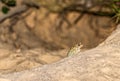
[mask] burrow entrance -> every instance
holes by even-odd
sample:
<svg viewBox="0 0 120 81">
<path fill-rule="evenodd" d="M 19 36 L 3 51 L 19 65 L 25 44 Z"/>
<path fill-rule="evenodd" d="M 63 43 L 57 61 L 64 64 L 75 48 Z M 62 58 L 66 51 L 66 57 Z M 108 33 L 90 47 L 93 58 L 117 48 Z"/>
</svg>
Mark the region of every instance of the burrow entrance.
<svg viewBox="0 0 120 81">
<path fill-rule="evenodd" d="M 0 59 L 0 73 L 7 73 L 11 72 L 20 71 L 27 69 L 30 69 L 34 67 L 40 66 L 58 61 L 66 57 L 69 48 L 80 42 L 83 44 L 83 49 L 87 50 L 95 47 L 106 39 L 111 33 L 115 28 L 115 24 L 111 21 L 111 18 L 107 17 L 96 16 L 87 14 L 83 14 L 82 18 L 77 21 L 76 20 L 80 15 L 80 14 L 73 12 L 66 15 L 65 14 L 65 18 L 58 14 L 52 13 L 48 13 L 47 9 L 42 8 L 44 9 L 40 8 L 42 9 L 36 10 L 31 9 L 26 12 L 21 14 L 22 15 L 12 17 L 12 18 L 6 20 L 0 24 Z"/>
</svg>

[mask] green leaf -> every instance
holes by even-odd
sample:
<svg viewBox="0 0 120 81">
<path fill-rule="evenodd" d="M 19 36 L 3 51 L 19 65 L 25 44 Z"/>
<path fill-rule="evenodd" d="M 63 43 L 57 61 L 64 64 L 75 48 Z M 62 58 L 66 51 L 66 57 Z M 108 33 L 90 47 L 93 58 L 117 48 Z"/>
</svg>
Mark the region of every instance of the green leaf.
<svg viewBox="0 0 120 81">
<path fill-rule="evenodd" d="M 1 0 L 1 2 L 8 6 L 12 7 L 16 6 L 16 0 Z"/>
<path fill-rule="evenodd" d="M 12 7 L 16 6 L 16 1 L 14 0 L 9 0 L 6 4 L 7 6 L 11 6 Z"/>
<path fill-rule="evenodd" d="M 4 6 L 2 8 L 2 12 L 5 14 L 7 14 L 10 9 L 8 7 Z"/>
</svg>

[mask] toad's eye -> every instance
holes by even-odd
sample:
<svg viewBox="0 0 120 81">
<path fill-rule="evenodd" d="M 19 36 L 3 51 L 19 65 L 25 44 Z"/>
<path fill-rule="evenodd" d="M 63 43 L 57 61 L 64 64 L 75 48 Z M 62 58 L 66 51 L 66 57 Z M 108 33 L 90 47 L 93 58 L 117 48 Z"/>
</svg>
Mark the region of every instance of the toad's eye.
<svg viewBox="0 0 120 81">
<path fill-rule="evenodd" d="M 79 42 L 78 46 L 82 45 L 80 44 Z"/>
</svg>

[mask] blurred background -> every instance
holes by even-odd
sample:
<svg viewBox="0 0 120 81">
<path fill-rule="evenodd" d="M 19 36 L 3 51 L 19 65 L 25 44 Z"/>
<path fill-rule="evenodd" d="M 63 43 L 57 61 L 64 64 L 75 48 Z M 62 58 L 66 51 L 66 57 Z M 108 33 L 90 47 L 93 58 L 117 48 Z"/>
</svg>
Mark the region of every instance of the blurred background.
<svg viewBox="0 0 120 81">
<path fill-rule="evenodd" d="M 41 65 L 49 63 L 55 62 L 65 57 L 66 57 L 67 51 L 73 46 L 81 42 L 83 44 L 83 48 L 81 49 L 90 49 L 95 47 L 105 40 L 116 28 L 116 26 L 119 22 L 120 17 L 119 19 L 120 1 L 118 0 L 1 0 L 0 3 L 0 49 L 1 57 L 3 61 L 0 62 L 0 69 L 5 69 L 0 71 L 5 71 L 9 72 L 16 71 L 21 71 L 21 70 L 30 68 L 37 65 Z M 6 53 L 6 51 L 2 49 L 6 49 L 13 50 Z M 6 61 L 6 66 L 8 63 L 9 67 L 5 66 L 5 61 Z M 3 57 L 8 59 L 7 60 L 7 61 L 3 59 Z M 17 59 L 18 57 L 23 59 Z M 13 63 L 12 67 L 10 64 L 12 64 Z"/>
</svg>

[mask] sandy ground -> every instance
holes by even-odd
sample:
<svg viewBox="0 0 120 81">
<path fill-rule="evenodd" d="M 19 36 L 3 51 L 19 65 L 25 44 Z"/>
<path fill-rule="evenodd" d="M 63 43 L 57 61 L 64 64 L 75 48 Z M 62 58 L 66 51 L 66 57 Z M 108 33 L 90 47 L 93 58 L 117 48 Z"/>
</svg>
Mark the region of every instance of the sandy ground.
<svg viewBox="0 0 120 81">
<path fill-rule="evenodd" d="M 62 16 L 58 14 L 53 13 L 49 13 L 46 9 L 42 8 L 38 9 L 30 9 L 24 13 L 21 14 L 6 20 L 0 24 L 0 74 L 7 73 L 15 72 L 24 70 L 39 66 L 40 66 L 58 61 L 66 57 L 68 51 L 70 47 L 80 42 L 84 45 L 83 49 L 88 49 L 96 47 L 96 46 L 107 38 L 115 28 L 116 26 L 110 20 L 110 18 L 106 17 L 102 17 L 85 14 L 76 24 L 74 22 L 79 16 L 81 14 L 73 12 L 68 14 L 66 14 L 65 18 L 70 22 L 66 22 Z"/>
</svg>

